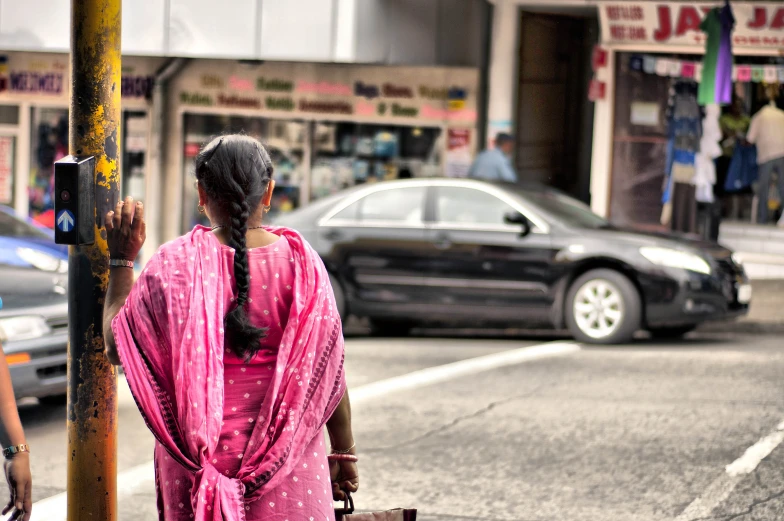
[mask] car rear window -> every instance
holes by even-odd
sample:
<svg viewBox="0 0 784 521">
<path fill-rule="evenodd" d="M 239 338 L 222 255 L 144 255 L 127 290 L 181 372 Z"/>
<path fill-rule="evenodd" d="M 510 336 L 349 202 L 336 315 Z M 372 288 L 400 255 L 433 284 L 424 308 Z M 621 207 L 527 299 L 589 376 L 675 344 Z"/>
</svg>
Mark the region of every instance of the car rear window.
<svg viewBox="0 0 784 521">
<path fill-rule="evenodd" d="M 330 218 L 333 220 L 345 220 L 363 222 L 386 222 L 393 223 L 422 224 L 425 195 L 426 191 L 425 187 L 406 187 L 404 188 L 385 189 L 373 192 L 367 195 L 343 209 Z"/>
</svg>

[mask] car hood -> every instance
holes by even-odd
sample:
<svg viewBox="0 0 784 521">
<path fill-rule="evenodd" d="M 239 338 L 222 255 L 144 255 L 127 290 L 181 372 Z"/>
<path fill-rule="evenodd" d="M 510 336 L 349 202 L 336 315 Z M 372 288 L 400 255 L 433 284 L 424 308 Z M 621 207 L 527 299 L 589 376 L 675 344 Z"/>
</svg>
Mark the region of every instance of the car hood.
<svg viewBox="0 0 784 521">
<path fill-rule="evenodd" d="M 581 230 L 581 236 L 627 244 L 631 247 L 637 247 L 650 246 L 666 248 L 697 250 L 718 259 L 723 259 L 731 256 L 732 251 L 715 242 L 704 240 L 698 236 L 673 232 L 667 233 L 642 231 L 615 227 L 609 227 L 604 229 L 592 230 Z"/>
<path fill-rule="evenodd" d="M 3 302 L 2 314 L 26 308 L 45 307 L 67 303 L 67 274 L 45 272 L 37 269 L 8 266 L 0 266 L 0 296 Z"/>
<path fill-rule="evenodd" d="M 20 253 L 20 249 L 27 250 L 33 250 L 43 255 L 44 264 L 51 264 L 56 265 L 58 261 L 67 261 L 68 257 L 68 252 L 67 247 L 56 244 L 51 240 L 42 238 L 22 237 L 24 238 L 0 236 L 0 266 L 6 265 L 22 267 L 34 267 L 30 260 L 30 256 L 26 256 Z"/>
</svg>

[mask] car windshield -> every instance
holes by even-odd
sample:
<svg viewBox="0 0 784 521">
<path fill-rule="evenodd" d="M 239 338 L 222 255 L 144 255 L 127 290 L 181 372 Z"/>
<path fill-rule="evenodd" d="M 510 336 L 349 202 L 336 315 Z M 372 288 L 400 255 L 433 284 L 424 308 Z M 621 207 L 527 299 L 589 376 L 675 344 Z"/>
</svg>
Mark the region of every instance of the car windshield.
<svg viewBox="0 0 784 521">
<path fill-rule="evenodd" d="M 0 211 L 0 236 L 11 237 L 48 239 L 49 237 L 44 232 L 29 224 L 3 211 Z"/>
<path fill-rule="evenodd" d="M 517 192 L 531 203 L 553 218 L 573 227 L 595 229 L 611 227 L 608 221 L 592 212 L 587 205 L 557 190 L 548 188 L 539 188 L 530 190 L 521 189 Z"/>
</svg>

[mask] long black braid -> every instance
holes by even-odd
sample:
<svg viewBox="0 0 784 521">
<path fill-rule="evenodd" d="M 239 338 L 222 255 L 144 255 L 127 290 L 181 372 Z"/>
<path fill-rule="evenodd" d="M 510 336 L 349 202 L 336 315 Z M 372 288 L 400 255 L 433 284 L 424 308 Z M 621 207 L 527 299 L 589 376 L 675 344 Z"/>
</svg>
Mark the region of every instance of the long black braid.
<svg viewBox="0 0 784 521">
<path fill-rule="evenodd" d="M 248 363 L 261 348 L 260 342 L 266 335 L 268 328 L 256 327 L 250 321 L 246 311 L 250 282 L 246 243 L 248 220 L 257 210 L 272 177 L 273 169 L 269 154 L 258 141 L 248 136 L 233 134 L 214 139 L 203 148 L 195 160 L 196 178 L 209 197 L 216 218 L 229 233 L 229 246 L 234 249 L 234 280 L 236 284 L 236 302 L 224 319 L 227 345 Z"/>
</svg>

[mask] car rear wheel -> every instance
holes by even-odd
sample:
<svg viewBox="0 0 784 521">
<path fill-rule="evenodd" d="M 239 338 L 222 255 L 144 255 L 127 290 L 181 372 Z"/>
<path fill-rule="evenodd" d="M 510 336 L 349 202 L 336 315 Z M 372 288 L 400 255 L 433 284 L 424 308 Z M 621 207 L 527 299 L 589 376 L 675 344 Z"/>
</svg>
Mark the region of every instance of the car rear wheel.
<svg viewBox="0 0 784 521">
<path fill-rule="evenodd" d="M 370 319 L 371 333 L 374 336 L 394 338 L 407 336 L 413 327 L 411 323 L 402 320 Z"/>
<path fill-rule="evenodd" d="M 67 394 L 57 394 L 59 395 L 54 395 L 42 397 L 38 399 L 40 404 L 50 406 L 61 406 L 67 404 Z"/>
<path fill-rule="evenodd" d="M 678 339 L 697 328 L 697 324 L 682 326 L 675 327 L 655 328 L 648 329 L 651 336 L 656 339 Z"/>
<path fill-rule="evenodd" d="M 609 269 L 597 269 L 585 273 L 574 281 L 567 294 L 566 321 L 569 329 L 575 338 L 581 342 L 597 344 L 618 344 L 630 341 L 641 325 L 641 301 L 638 291 L 629 279 L 619 272 Z"/>
<path fill-rule="evenodd" d="M 338 279 L 333 275 L 329 273 L 329 278 L 333 291 L 335 299 L 337 309 L 342 321 L 345 323 L 347 317 L 346 314 L 346 306 L 345 295 L 342 287 Z"/>
</svg>

